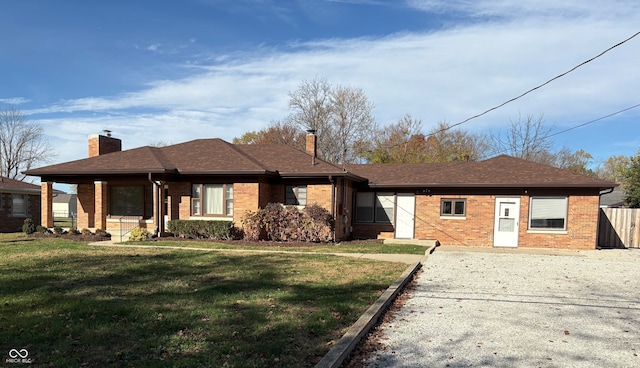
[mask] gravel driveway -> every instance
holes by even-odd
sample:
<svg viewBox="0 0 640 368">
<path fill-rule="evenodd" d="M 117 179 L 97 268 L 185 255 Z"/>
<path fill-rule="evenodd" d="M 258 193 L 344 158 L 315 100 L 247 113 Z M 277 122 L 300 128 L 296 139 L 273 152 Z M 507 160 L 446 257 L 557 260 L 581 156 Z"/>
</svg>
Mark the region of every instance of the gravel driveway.
<svg viewBox="0 0 640 368">
<path fill-rule="evenodd" d="M 489 249 L 485 252 L 469 251 L 440 247 L 426 261 L 415 293 L 390 323 L 384 324 L 381 342 L 387 346 L 368 362 L 369 367 L 640 367 L 640 250 L 610 250 L 554 253 L 548 254 L 526 254 L 521 251 L 498 253 Z"/>
</svg>

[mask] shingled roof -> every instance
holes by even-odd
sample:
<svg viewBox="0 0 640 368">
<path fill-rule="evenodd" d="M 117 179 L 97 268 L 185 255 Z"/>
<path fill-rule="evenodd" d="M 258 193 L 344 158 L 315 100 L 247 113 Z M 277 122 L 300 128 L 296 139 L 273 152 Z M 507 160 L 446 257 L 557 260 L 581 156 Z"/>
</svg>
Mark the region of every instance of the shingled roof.
<svg viewBox="0 0 640 368">
<path fill-rule="evenodd" d="M 28 192 L 40 192 L 41 189 L 40 186 L 29 183 L 24 182 L 0 176 L 0 192 L 5 191 Z"/>
<path fill-rule="evenodd" d="M 371 187 L 418 187 L 422 186 L 467 188 L 472 187 L 483 187 L 487 188 L 496 187 L 573 187 L 609 189 L 617 186 L 617 184 L 589 176 L 505 155 L 501 155 L 487 160 L 475 162 L 401 164 L 374 164 L 348 165 L 347 170 L 359 176 L 367 178 Z"/>
<path fill-rule="evenodd" d="M 147 146 L 34 169 L 24 172 L 28 175 L 53 177 L 58 176 L 107 174 L 111 175 L 148 173 L 226 175 L 267 175 L 294 176 L 349 176 L 359 180 L 364 180 L 348 173 L 338 167 L 318 159 L 313 166 L 310 154 L 289 146 L 272 144 L 258 145 L 236 145 L 217 139 L 201 139 L 164 147 L 153 147 Z"/>
</svg>

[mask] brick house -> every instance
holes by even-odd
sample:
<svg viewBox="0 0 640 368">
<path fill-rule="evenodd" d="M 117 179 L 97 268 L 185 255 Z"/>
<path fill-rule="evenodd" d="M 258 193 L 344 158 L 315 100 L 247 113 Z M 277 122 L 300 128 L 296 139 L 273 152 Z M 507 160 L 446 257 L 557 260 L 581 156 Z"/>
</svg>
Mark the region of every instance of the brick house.
<svg viewBox="0 0 640 368">
<path fill-rule="evenodd" d="M 372 164 L 347 166 L 348 171 L 368 179 L 366 186 L 356 192 L 354 237 L 368 237 L 434 239 L 442 244 L 474 246 L 563 248 L 570 249 L 596 249 L 600 194 L 611 191 L 617 184 L 588 176 L 503 155 L 483 161 L 421 164 Z M 367 203 L 367 208 L 360 208 L 360 203 Z M 373 212 L 370 205 L 375 197 Z M 393 223 L 386 218 L 396 218 Z"/>
<path fill-rule="evenodd" d="M 35 224 L 39 224 L 41 220 L 40 217 L 41 211 L 40 206 L 41 202 L 39 186 L 3 177 L 0 177 L 0 232 L 17 232 L 22 231 L 22 226 L 26 218 L 31 218 Z"/>
<path fill-rule="evenodd" d="M 302 206 L 315 203 L 327 208 L 336 219 L 335 239 L 380 238 L 435 239 L 442 243 L 474 246 L 545 247 L 580 249 L 595 249 L 600 193 L 615 187 L 614 183 L 506 156 L 499 156 L 485 161 L 425 164 L 381 164 L 347 165 L 344 169 L 315 158 L 315 135 L 308 134 L 306 153 L 285 145 L 234 145 L 219 139 L 201 139 L 160 148 L 144 147 L 121 151 L 121 140 L 106 135 L 89 136 L 89 158 L 31 170 L 25 174 L 40 176 L 42 183 L 42 226 L 52 227 L 51 204 L 53 181 L 78 185 L 78 228 L 105 229 L 113 234 L 124 219 L 157 232 L 164 231 L 166 221 L 174 219 L 205 219 L 228 220 L 240 225 L 246 211 L 254 211 L 271 202 Z"/>
</svg>

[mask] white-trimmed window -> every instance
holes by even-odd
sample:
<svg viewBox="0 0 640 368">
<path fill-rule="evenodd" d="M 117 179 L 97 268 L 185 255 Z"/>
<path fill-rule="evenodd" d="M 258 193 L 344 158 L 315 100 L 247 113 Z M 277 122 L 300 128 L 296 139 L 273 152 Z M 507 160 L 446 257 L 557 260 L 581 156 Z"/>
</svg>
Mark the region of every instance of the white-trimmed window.
<svg viewBox="0 0 640 368">
<path fill-rule="evenodd" d="M 12 194 L 12 216 L 16 216 L 18 217 L 23 216 L 27 216 L 28 212 L 28 196 L 25 194 Z"/>
<path fill-rule="evenodd" d="M 391 193 L 356 192 L 356 222 L 367 223 L 392 223 L 394 220 L 394 210 L 395 206 L 394 199 L 394 195 Z"/>
<path fill-rule="evenodd" d="M 192 184 L 191 213 L 194 216 L 233 216 L 233 184 Z"/>
<path fill-rule="evenodd" d="M 534 230 L 566 230 L 567 222 L 568 197 L 531 197 L 530 203 L 529 229 Z"/>
<path fill-rule="evenodd" d="M 285 204 L 288 205 L 302 206 L 306 206 L 307 202 L 307 185 L 302 185 L 298 186 L 285 186 Z"/>
</svg>

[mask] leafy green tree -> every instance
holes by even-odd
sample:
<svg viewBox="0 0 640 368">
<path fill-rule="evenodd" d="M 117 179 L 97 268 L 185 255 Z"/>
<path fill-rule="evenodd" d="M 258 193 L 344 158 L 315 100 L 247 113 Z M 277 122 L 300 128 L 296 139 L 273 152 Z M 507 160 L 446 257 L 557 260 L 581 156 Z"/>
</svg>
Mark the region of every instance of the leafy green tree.
<svg viewBox="0 0 640 368">
<path fill-rule="evenodd" d="M 394 124 L 379 129 L 371 147 L 361 155 L 370 163 L 409 163 L 432 162 L 445 162 L 469 160 L 478 160 L 485 157 L 489 148 L 486 138 L 480 135 L 470 133 L 461 129 L 451 129 L 450 125 L 445 122 L 440 122 L 425 136 L 422 132 L 422 120 L 412 118 L 410 115 L 405 115 L 401 120 Z"/>
<path fill-rule="evenodd" d="M 623 188 L 625 191 L 625 202 L 629 207 L 636 208 L 640 207 L 640 150 L 635 156 L 631 157 L 629 164 L 623 172 Z"/>
<path fill-rule="evenodd" d="M 564 148 L 556 154 L 556 162 L 554 166 L 572 171 L 573 172 L 586 175 L 595 176 L 597 175 L 593 170 L 589 169 L 589 166 L 593 160 L 592 155 L 581 149 L 573 153 L 568 148 Z"/>
<path fill-rule="evenodd" d="M 630 163 L 631 158 L 627 156 L 621 155 L 616 156 L 611 156 L 599 166 L 596 170 L 596 174 L 599 178 L 610 181 L 618 183 L 622 183 L 623 181 L 624 173 Z"/>
<path fill-rule="evenodd" d="M 299 127 L 287 122 L 274 121 L 266 128 L 256 131 L 251 131 L 233 139 L 233 144 L 284 144 L 292 146 L 302 150 L 305 148 L 305 134 Z"/>
</svg>

